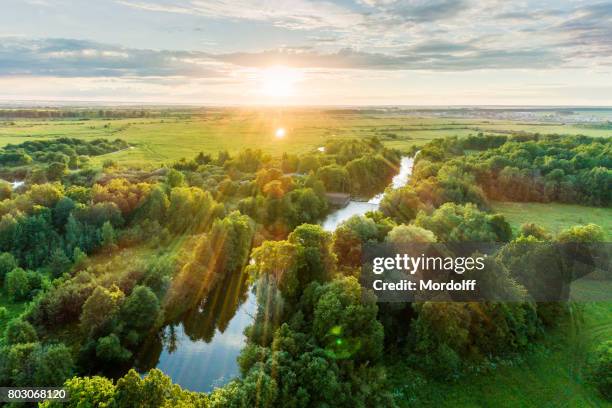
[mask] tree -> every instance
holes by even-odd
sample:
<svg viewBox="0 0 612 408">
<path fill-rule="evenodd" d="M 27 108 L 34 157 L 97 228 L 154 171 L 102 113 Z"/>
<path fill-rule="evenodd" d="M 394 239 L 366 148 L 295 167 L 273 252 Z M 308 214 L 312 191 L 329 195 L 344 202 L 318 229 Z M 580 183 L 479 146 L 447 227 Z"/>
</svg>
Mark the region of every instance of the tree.
<svg viewBox="0 0 612 408">
<path fill-rule="evenodd" d="M 600 226 L 592 223 L 587 225 L 570 227 L 560 232 L 556 238 L 558 242 L 567 243 L 582 243 L 605 242 L 605 234 L 603 230 Z"/>
<path fill-rule="evenodd" d="M 12 345 L 22 343 L 29 343 L 36 342 L 38 338 L 37 334 L 34 328 L 30 323 L 19 318 L 17 318 L 10 321 L 7 326 L 5 333 L 5 339 L 7 344 Z"/>
<path fill-rule="evenodd" d="M 383 328 L 376 318 L 378 311 L 375 298 L 372 294 L 363 292 L 362 288 L 354 277 L 345 277 L 323 285 L 314 284 L 309 288 L 310 292 L 305 294 L 306 302 L 312 302 L 312 335 L 323 348 L 337 359 L 349 359 L 357 363 L 368 361 L 374 362 L 381 356 L 383 345 Z"/>
<path fill-rule="evenodd" d="M 74 377 L 67 380 L 64 385 L 71 399 L 67 402 L 56 402 L 52 400 L 48 400 L 40 404 L 40 408 L 66 408 L 105 407 L 112 406 L 115 388 L 112 380 L 98 375 L 93 377 Z"/>
<path fill-rule="evenodd" d="M 612 341 L 608 340 L 598 346 L 595 351 L 592 359 L 590 376 L 591 380 L 595 385 L 599 391 L 607 400 L 612 401 Z"/>
<path fill-rule="evenodd" d="M 158 221 L 161 225 L 165 224 L 167 211 L 170 204 L 167 196 L 163 189 L 158 186 L 153 188 L 143 203 L 143 204 L 138 210 L 138 218 L 141 220 L 146 219 Z"/>
<path fill-rule="evenodd" d="M 288 237 L 289 242 L 301 247 L 300 255 L 301 259 L 299 263 L 300 265 L 297 272 L 301 287 L 305 288 L 307 284 L 313 281 L 324 282 L 330 280 L 335 271 L 336 263 L 336 255 L 331 251 L 332 237 L 330 233 L 323 230 L 321 226 L 309 224 L 302 224 L 295 229 Z"/>
<path fill-rule="evenodd" d="M 60 184 L 54 183 L 56 184 L 45 183 L 47 184 L 35 184 L 30 187 L 29 193 L 32 203 L 46 207 L 51 208 L 62 198 L 63 194 L 63 188 Z"/>
<path fill-rule="evenodd" d="M 333 249 L 338 259 L 338 264 L 343 266 L 358 267 L 361 263 L 361 255 L 362 245 L 369 242 L 377 242 L 382 238 L 378 227 L 375 221 L 368 217 L 354 216 L 343 222 L 335 231 L 333 238 Z"/>
<path fill-rule="evenodd" d="M 115 232 L 113 227 L 109 221 L 106 221 L 103 225 L 101 231 L 101 245 L 109 250 L 115 248 Z"/>
<path fill-rule="evenodd" d="M 113 285 L 110 290 L 100 286 L 96 288 L 83 305 L 80 320 L 81 327 L 85 333 L 90 334 L 94 333 L 106 323 L 114 318 L 125 298 L 124 294 L 117 286 Z"/>
<path fill-rule="evenodd" d="M 114 333 L 98 339 L 96 347 L 96 357 L 108 364 L 119 363 L 123 363 L 130 359 L 132 355 L 132 353 L 121 345 L 119 338 Z"/>
<path fill-rule="evenodd" d="M 349 173 L 344 167 L 334 164 L 321 167 L 317 170 L 317 176 L 323 183 L 327 191 L 346 192 L 350 192 L 350 184 Z"/>
<path fill-rule="evenodd" d="M 10 199 L 12 196 L 12 188 L 11 184 L 5 181 L 1 180 L 0 181 L 0 201 L 7 200 L 5 199 Z"/>
<path fill-rule="evenodd" d="M 170 188 L 179 187 L 185 185 L 185 176 L 180 171 L 173 169 L 169 169 L 166 175 L 166 183 Z"/>
<path fill-rule="evenodd" d="M 53 250 L 53 251 L 49 260 L 49 267 L 51 272 L 54 277 L 58 277 L 63 273 L 68 271 L 68 269 L 71 264 L 71 262 L 64 252 L 63 248 L 57 248 Z"/>
<path fill-rule="evenodd" d="M 507 240 L 508 236 L 509 227 L 503 218 L 480 211 L 473 203 L 463 205 L 451 203 L 445 203 L 430 215 L 420 212 L 415 221 L 415 225 L 433 232 L 440 242 L 497 242 Z"/>
<path fill-rule="evenodd" d="M 300 267 L 301 255 L 300 257 L 301 246 L 287 241 L 265 241 L 260 247 L 254 249 L 251 255 L 253 262 L 246 268 L 252 280 L 256 280 L 262 277 L 268 277 L 288 299 L 293 298 L 298 295 L 299 281 L 298 271 Z"/>
<path fill-rule="evenodd" d="M 385 215 L 400 223 L 407 223 L 415 218 L 419 210 L 423 209 L 424 207 L 417 194 L 411 186 L 406 186 L 399 189 L 388 191 L 384 196 L 380 206 L 380 211 Z"/>
<path fill-rule="evenodd" d="M 71 198 L 67 197 L 62 197 L 56 204 L 54 208 L 53 207 L 52 218 L 54 227 L 59 231 L 64 231 L 64 228 L 72 211 L 76 206 L 75 202 Z"/>
<path fill-rule="evenodd" d="M 68 347 L 61 343 L 59 344 L 53 344 L 42 348 L 35 358 L 35 373 L 33 378 L 33 382 L 36 386 L 49 387 L 57 387 L 62 385 L 66 379 L 71 377 L 74 373 L 74 365 L 71 353 Z"/>
<path fill-rule="evenodd" d="M 8 252 L 3 252 L 5 253 L 0 254 L 0 280 L 3 282 L 7 273 L 18 267 L 18 265 L 15 259 L 12 254 Z"/>
<path fill-rule="evenodd" d="M 55 162 L 48 165 L 46 172 L 47 170 L 47 176 L 48 180 L 52 181 L 56 181 L 61 179 L 61 177 L 65 175 L 67 170 L 67 167 L 65 163 L 59 162 Z"/>
<path fill-rule="evenodd" d="M 154 293 L 147 286 L 136 286 L 132 292 L 125 300 L 120 309 L 119 315 L 123 328 L 126 333 L 133 329 L 137 334 L 137 338 L 142 339 L 144 335 L 148 333 L 156 323 L 159 317 L 161 310 L 159 301 Z"/>
<path fill-rule="evenodd" d="M 530 237 L 530 236 L 542 241 L 547 241 L 551 239 L 551 235 L 541 226 L 535 223 L 525 223 L 520 226 L 519 236 L 526 237 Z"/>
<path fill-rule="evenodd" d="M 24 269 L 20 268 L 15 268 L 5 276 L 5 288 L 10 299 L 14 301 L 25 300 L 30 296 L 30 289 L 31 291 L 28 275 Z"/>
<path fill-rule="evenodd" d="M 395 244 L 427 243 L 433 243 L 437 241 L 433 232 L 414 225 L 398 225 L 392 229 L 386 237 L 386 241 Z"/>
</svg>

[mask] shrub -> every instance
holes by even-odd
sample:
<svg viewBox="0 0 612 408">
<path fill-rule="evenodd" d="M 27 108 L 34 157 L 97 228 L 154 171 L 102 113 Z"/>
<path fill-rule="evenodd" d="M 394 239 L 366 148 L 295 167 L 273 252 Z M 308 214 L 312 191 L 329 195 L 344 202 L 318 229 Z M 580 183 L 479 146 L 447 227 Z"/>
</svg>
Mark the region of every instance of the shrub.
<svg viewBox="0 0 612 408">
<path fill-rule="evenodd" d="M 596 348 L 593 360 L 591 362 L 591 371 L 590 375 L 592 383 L 595 385 L 605 399 L 612 401 L 612 339 L 604 342 Z"/>
</svg>

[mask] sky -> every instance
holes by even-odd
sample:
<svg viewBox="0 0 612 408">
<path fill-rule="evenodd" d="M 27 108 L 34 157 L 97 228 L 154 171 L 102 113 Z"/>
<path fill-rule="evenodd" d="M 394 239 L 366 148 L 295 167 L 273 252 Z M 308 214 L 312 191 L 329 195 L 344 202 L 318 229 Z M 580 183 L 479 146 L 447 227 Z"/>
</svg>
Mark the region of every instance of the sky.
<svg viewBox="0 0 612 408">
<path fill-rule="evenodd" d="M 612 106 L 612 1 L 452 0 L 117 0 L 1 0 L 0 9 L 0 101 L 90 101 L 132 103 L 231 105 L 569 105 Z"/>
</svg>

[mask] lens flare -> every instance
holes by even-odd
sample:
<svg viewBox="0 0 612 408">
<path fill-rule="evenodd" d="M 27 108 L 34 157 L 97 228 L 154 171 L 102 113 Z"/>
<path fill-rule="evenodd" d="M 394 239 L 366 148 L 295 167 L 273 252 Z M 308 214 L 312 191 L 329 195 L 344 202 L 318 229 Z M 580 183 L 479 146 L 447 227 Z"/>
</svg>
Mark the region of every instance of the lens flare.
<svg viewBox="0 0 612 408">
<path fill-rule="evenodd" d="M 285 129 L 281 127 L 279 128 L 277 128 L 275 132 L 275 137 L 279 139 L 281 139 L 285 137 L 286 133 Z"/>
</svg>

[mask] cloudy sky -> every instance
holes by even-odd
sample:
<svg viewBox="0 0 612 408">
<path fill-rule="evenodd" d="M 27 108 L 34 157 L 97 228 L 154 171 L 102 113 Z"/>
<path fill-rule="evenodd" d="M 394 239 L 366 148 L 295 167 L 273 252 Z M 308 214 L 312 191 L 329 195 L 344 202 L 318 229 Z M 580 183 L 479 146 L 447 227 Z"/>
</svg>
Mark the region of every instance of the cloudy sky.
<svg viewBox="0 0 612 408">
<path fill-rule="evenodd" d="M 501 105 L 612 105 L 612 2 L 585 1 L 417 0 L 108 0 L 2 0 L 0 18 L 0 100 L 49 100 L 211 104 L 374 105 L 387 104 L 418 105 L 490 104 Z"/>
</svg>

